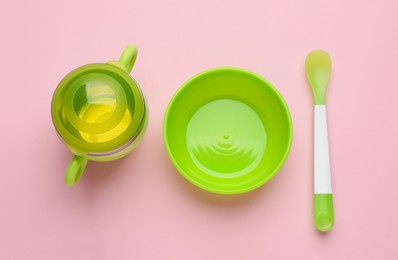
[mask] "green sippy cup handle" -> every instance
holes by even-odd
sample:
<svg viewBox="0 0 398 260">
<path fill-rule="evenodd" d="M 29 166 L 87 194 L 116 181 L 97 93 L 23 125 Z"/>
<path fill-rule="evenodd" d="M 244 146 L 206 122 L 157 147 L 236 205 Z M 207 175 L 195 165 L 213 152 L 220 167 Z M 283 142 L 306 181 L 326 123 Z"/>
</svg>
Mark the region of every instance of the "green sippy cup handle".
<svg viewBox="0 0 398 260">
<path fill-rule="evenodd" d="M 87 159 L 81 156 L 74 155 L 67 169 L 64 181 L 65 181 L 66 185 L 70 187 L 74 186 L 77 183 L 85 169 L 88 161 Z"/>
<path fill-rule="evenodd" d="M 135 45 L 128 45 L 124 50 L 120 57 L 119 61 L 126 69 L 128 73 L 130 73 L 132 69 L 136 59 L 138 51 Z"/>
</svg>

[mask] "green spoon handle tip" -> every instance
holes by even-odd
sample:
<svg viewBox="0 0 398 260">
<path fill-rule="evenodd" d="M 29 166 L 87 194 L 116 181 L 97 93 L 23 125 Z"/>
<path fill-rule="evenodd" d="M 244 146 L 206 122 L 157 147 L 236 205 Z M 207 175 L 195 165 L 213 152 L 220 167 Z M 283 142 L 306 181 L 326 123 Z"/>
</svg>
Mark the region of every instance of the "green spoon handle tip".
<svg viewBox="0 0 398 260">
<path fill-rule="evenodd" d="M 326 232 L 331 230 L 334 224 L 334 216 L 333 199 L 333 195 L 331 194 L 314 194 L 314 219 L 315 225 L 318 230 L 322 232 Z"/>
</svg>

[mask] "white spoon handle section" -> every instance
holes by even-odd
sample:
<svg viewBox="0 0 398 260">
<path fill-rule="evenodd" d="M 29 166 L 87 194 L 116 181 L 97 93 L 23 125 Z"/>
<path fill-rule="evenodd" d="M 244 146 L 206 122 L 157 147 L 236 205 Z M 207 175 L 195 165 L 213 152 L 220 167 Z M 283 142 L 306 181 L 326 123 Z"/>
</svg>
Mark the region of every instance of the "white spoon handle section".
<svg viewBox="0 0 398 260">
<path fill-rule="evenodd" d="M 330 169 L 329 151 L 328 138 L 327 123 L 326 116 L 326 109 L 325 105 L 315 105 L 314 110 L 314 194 L 332 194 L 331 174 Z"/>
</svg>

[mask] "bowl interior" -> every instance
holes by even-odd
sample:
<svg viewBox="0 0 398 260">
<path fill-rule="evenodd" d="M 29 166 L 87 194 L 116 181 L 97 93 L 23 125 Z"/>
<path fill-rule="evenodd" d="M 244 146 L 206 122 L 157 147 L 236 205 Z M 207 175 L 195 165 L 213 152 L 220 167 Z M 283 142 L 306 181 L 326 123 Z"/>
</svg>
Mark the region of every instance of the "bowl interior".
<svg viewBox="0 0 398 260">
<path fill-rule="evenodd" d="M 218 68 L 199 74 L 184 84 L 175 95 L 170 103 L 166 113 L 164 125 L 164 136 L 166 148 L 172 161 L 181 174 L 195 185 L 212 192 L 227 194 L 241 193 L 257 188 L 272 178 L 284 162 L 290 149 L 292 134 L 291 118 L 287 107 L 283 99 L 272 85 L 259 76 L 245 70 L 230 68 Z"/>
</svg>

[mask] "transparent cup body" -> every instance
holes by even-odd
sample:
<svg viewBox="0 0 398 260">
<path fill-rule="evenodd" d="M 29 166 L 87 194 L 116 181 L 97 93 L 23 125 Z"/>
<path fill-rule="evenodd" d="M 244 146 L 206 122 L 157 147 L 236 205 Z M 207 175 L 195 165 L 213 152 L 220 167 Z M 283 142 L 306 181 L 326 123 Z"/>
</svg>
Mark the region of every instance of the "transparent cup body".
<svg viewBox="0 0 398 260">
<path fill-rule="evenodd" d="M 146 129 L 148 112 L 145 99 L 139 86 L 129 75 L 113 65 L 103 64 L 92 64 L 81 67 L 70 73 L 59 85 L 53 97 L 52 110 L 53 121 L 59 136 L 69 149 L 76 155 L 82 156 L 90 160 L 104 161 L 117 159 L 124 156 L 133 150 L 141 140 Z"/>
</svg>

